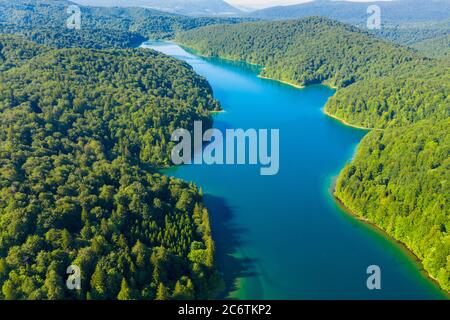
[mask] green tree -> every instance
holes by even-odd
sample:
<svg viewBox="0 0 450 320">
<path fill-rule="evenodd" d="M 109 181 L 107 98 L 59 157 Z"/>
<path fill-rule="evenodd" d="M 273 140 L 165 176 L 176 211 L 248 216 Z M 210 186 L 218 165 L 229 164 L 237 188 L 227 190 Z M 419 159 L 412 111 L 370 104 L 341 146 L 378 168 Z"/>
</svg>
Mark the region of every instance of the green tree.
<svg viewBox="0 0 450 320">
<path fill-rule="evenodd" d="M 64 282 L 60 275 L 59 276 L 55 270 L 50 270 L 47 275 L 44 285 L 47 291 L 47 295 L 48 299 L 53 300 L 59 300 L 64 299 L 65 295 L 64 289 Z"/>
<path fill-rule="evenodd" d="M 156 295 L 156 300 L 169 300 L 170 295 L 169 294 L 168 289 L 163 285 L 165 284 L 161 283 L 158 286 L 158 287 Z"/>
<path fill-rule="evenodd" d="M 121 284 L 121 289 L 117 297 L 118 300 L 131 300 L 133 299 L 132 295 L 132 291 L 128 286 L 128 285 L 125 279 L 123 277 Z"/>
</svg>

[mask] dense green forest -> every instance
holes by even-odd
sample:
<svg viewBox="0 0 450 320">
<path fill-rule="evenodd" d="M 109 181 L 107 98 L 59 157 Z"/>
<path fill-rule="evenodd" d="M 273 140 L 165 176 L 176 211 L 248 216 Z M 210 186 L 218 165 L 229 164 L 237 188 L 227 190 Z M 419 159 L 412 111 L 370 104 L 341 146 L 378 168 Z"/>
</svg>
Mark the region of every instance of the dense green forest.
<svg viewBox="0 0 450 320">
<path fill-rule="evenodd" d="M 370 5 L 376 5 L 380 8 L 382 28 L 378 30 L 372 30 L 371 33 L 390 41 L 401 44 L 413 45 L 413 44 L 438 37 L 442 37 L 450 33 L 450 2 L 446 0 L 398 0 L 394 1 L 371 1 Z M 357 26 L 364 30 L 367 30 L 367 20 L 370 15 L 367 11 L 369 4 L 346 1 L 320 0 L 316 0 L 311 2 L 295 5 L 274 7 L 256 11 L 248 15 L 255 18 L 274 20 L 285 19 L 296 19 L 314 16 L 320 16 L 329 18 Z"/>
<path fill-rule="evenodd" d="M 206 55 L 223 57 L 236 60 L 243 60 L 264 66 L 263 76 L 285 81 L 300 85 L 305 85 L 324 82 L 333 86 L 345 87 L 359 80 L 390 74 L 397 65 L 419 58 L 412 52 L 400 47 L 380 40 L 365 33 L 360 32 L 356 27 L 349 26 L 326 18 L 313 17 L 299 20 L 272 22 L 254 22 L 227 26 L 221 25 L 202 28 L 182 33 L 177 37 L 177 41 Z"/>
<path fill-rule="evenodd" d="M 16 36 L 0 35 L 0 71 L 5 71 L 22 65 L 32 58 L 38 55 L 49 51 L 49 48 L 42 46 L 30 41 L 26 41 Z"/>
<path fill-rule="evenodd" d="M 435 21 L 427 22 L 406 23 L 398 24 L 385 24 L 381 30 L 377 30 L 371 33 L 377 36 L 392 42 L 409 46 L 415 49 L 424 57 L 443 59 L 449 62 L 450 40 L 450 20 L 436 22 Z"/>
<path fill-rule="evenodd" d="M 350 210 L 381 227 L 392 236 L 404 243 L 422 260 L 426 270 L 437 279 L 441 286 L 448 291 L 450 290 L 450 172 L 450 117 L 445 120 L 437 121 L 425 120 L 410 126 L 381 131 L 374 131 L 363 140 L 353 162 L 344 169 L 337 182 L 336 195 Z"/>
<path fill-rule="evenodd" d="M 41 44 L 55 46 L 59 48 L 78 47 L 99 49 L 106 48 L 127 48 L 135 46 L 150 38 L 155 39 L 171 38 L 177 32 L 217 23 L 237 23 L 245 20 L 237 18 L 190 17 L 165 13 L 143 8 L 109 8 L 81 7 L 82 26 L 80 30 L 71 30 L 66 28 L 66 22 L 70 15 L 66 11 L 71 2 L 62 0 L 46 0 L 42 1 L 30 0 L 0 0 L 0 33 L 16 33 L 24 35 L 29 39 Z"/>
<path fill-rule="evenodd" d="M 353 125 L 369 128 L 383 128 L 409 125 L 424 119 L 442 120 L 450 116 L 450 64 L 428 61 L 420 63 L 414 61 L 403 65 L 396 68 L 392 75 L 371 79 L 363 80 L 340 90 L 329 100 L 326 106 L 327 112 Z"/>
<path fill-rule="evenodd" d="M 130 6 L 151 8 L 156 10 L 190 16 L 235 16 L 241 14 L 242 12 L 225 1 L 223 0 L 144 0 L 74 0 L 75 2 L 83 5 L 92 6 L 126 7 Z"/>
<path fill-rule="evenodd" d="M 369 128 L 383 128 L 410 124 L 423 119 L 441 119 L 449 116 L 450 66 L 446 61 L 438 61 L 423 57 L 414 50 L 386 42 L 350 26 L 324 18 L 313 17 L 305 19 L 275 22 L 257 22 L 223 26 L 210 26 L 182 33 L 176 38 L 179 42 L 205 55 L 222 57 L 237 60 L 242 60 L 264 66 L 261 75 L 299 85 L 319 83 L 335 86 L 339 89 L 337 93 L 326 105 L 327 112 L 344 120 L 353 125 Z"/>
<path fill-rule="evenodd" d="M 278 20 L 285 19 L 298 19 L 313 16 L 321 16 L 351 24 L 365 26 L 369 15 L 367 9 L 369 5 L 375 5 L 379 6 L 381 11 L 383 24 L 398 24 L 413 23 L 448 20 L 450 16 L 450 3 L 446 0 L 398 0 L 392 1 L 374 0 L 369 3 L 360 3 L 353 1 L 317 0 L 309 2 L 285 6 L 271 7 L 248 13 L 252 17 L 262 19 Z"/>
<path fill-rule="evenodd" d="M 442 59 L 450 62 L 450 33 L 447 33 L 447 35 L 437 37 L 418 42 L 411 46 L 416 49 L 420 52 L 425 56 L 433 58 Z"/>
<path fill-rule="evenodd" d="M 130 50 L 51 49 L 37 45 L 15 36 L 0 36 L 0 164 L 0 299 L 189 299 L 214 297 L 221 286 L 221 280 L 214 266 L 214 245 L 211 235 L 208 212 L 203 205 L 201 192 L 193 185 L 158 174 L 155 169 L 169 165 L 170 135 L 174 128 L 187 127 L 196 120 L 211 121 L 209 112 L 219 108 L 206 81 L 195 74 L 187 64 L 150 50 Z M 71 264 L 81 268 L 81 290 L 69 291 L 66 286 L 66 270 Z"/>
<path fill-rule="evenodd" d="M 415 44 L 423 41 L 441 37 L 449 34 L 450 30 L 450 19 L 445 21 L 433 22 L 423 22 L 396 24 L 387 24 L 380 30 L 372 31 L 375 35 L 396 43 L 413 46 Z"/>
<path fill-rule="evenodd" d="M 424 57 L 412 49 L 392 44 L 350 26 L 324 18 L 313 17 L 300 20 L 271 22 L 256 22 L 230 26 L 210 26 L 182 33 L 176 39 L 181 43 L 196 50 L 201 54 L 245 61 L 264 66 L 263 76 L 300 85 L 323 83 L 337 87 L 337 94 L 327 102 L 326 112 L 352 125 L 378 129 L 373 131 L 364 139 L 354 160 L 341 174 L 336 189 L 336 197 L 356 214 L 366 218 L 404 243 L 424 261 L 425 268 L 440 284 L 445 290 L 450 291 L 450 237 L 448 233 L 450 223 L 449 192 L 450 170 L 449 166 L 450 108 L 450 66 L 446 60 L 435 60 Z"/>
</svg>

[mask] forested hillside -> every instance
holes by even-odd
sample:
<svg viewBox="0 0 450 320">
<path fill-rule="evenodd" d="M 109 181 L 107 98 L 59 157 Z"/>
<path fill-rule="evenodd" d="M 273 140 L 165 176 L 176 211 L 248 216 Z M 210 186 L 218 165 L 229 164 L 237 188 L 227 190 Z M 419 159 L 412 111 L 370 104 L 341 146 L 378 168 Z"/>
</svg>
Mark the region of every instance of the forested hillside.
<svg viewBox="0 0 450 320">
<path fill-rule="evenodd" d="M 221 0 L 141 0 L 74 0 L 74 2 L 84 5 L 114 7 L 141 7 L 150 8 L 161 11 L 194 16 L 211 16 L 232 15 L 236 15 L 241 12 L 225 1 Z"/>
<path fill-rule="evenodd" d="M 446 60 L 446 61 L 450 62 L 450 32 L 446 35 L 442 36 L 422 41 L 414 44 L 413 47 L 418 50 L 424 55 L 428 57 Z"/>
<path fill-rule="evenodd" d="M 386 24 L 381 30 L 377 30 L 372 33 L 378 36 L 392 42 L 409 46 L 417 50 L 423 56 L 432 58 L 445 59 L 446 61 L 450 61 L 449 57 L 450 45 L 450 20 L 444 21 L 415 22 L 407 22 L 400 24 Z"/>
<path fill-rule="evenodd" d="M 0 71 L 5 71 L 14 67 L 17 67 L 25 63 L 30 59 L 40 54 L 47 52 L 50 49 L 43 46 L 37 45 L 36 43 L 22 39 L 21 37 L 4 35 L 0 35 Z"/>
<path fill-rule="evenodd" d="M 310 2 L 284 6 L 273 7 L 256 11 L 248 14 L 253 17 L 263 19 L 297 19 L 312 16 L 321 16 L 341 21 L 358 25 L 366 25 L 368 15 L 367 12 L 368 5 L 376 5 L 380 7 L 382 16 L 383 23 L 392 24 L 414 23 L 421 22 L 440 21 L 447 20 L 450 15 L 450 4 L 448 0 L 408 0 L 380 1 L 374 0 L 367 3 L 362 3 L 347 1 L 323 0 L 315 0 Z"/>
<path fill-rule="evenodd" d="M 338 90 L 326 105 L 326 112 L 352 125 L 379 129 L 367 134 L 352 164 L 347 167 L 340 176 L 335 195 L 356 214 L 364 217 L 407 245 L 416 254 L 423 259 L 425 268 L 440 284 L 445 290 L 450 291 L 450 238 L 448 233 L 450 221 L 450 212 L 448 204 L 450 174 L 449 165 L 450 71 L 448 62 L 424 58 L 414 50 L 388 43 L 352 27 L 323 18 L 307 18 L 302 20 L 248 23 L 234 26 L 210 26 L 180 34 L 177 38 L 179 42 L 206 55 L 246 61 L 264 66 L 263 76 L 301 85 L 320 83 L 336 86 Z"/>
<path fill-rule="evenodd" d="M 202 54 L 246 61 L 264 66 L 261 75 L 267 77 L 299 85 L 319 83 L 335 86 L 339 89 L 336 95 L 327 103 L 326 111 L 353 125 L 369 128 L 381 128 L 410 124 L 419 120 L 431 118 L 440 119 L 449 115 L 448 107 L 449 103 L 449 67 L 447 63 L 425 58 L 408 48 L 391 44 L 381 40 L 350 26 L 324 18 L 314 17 L 298 20 L 271 22 L 257 22 L 224 26 L 210 26 L 182 33 L 177 37 L 178 41 Z"/>
<path fill-rule="evenodd" d="M 333 86 L 345 87 L 359 80 L 391 74 L 394 68 L 400 64 L 420 59 L 415 53 L 383 41 L 361 32 L 356 28 L 329 19 L 317 17 L 312 17 L 299 20 L 272 22 L 257 22 L 226 26 L 222 25 L 205 27 L 180 34 L 177 38 L 179 42 L 208 56 L 218 56 L 236 60 L 241 60 L 265 66 L 261 76 L 268 77 L 300 85 L 305 85 L 323 82 Z"/>
<path fill-rule="evenodd" d="M 446 0 L 406 0 L 384 1 L 372 1 L 369 3 L 361 3 L 348 1 L 316 0 L 307 3 L 269 8 L 250 13 L 249 16 L 262 19 L 296 19 L 314 16 L 322 16 L 358 26 L 362 29 L 367 30 L 367 21 L 370 15 L 367 11 L 369 5 L 377 5 L 380 9 L 382 26 L 380 30 L 372 30 L 371 33 L 390 41 L 401 44 L 412 45 L 423 41 L 442 37 L 450 33 L 450 1 Z M 447 48 L 450 44 L 447 40 Z"/>
<path fill-rule="evenodd" d="M 426 119 L 441 120 L 450 116 L 450 64 L 428 61 L 420 63 L 414 61 L 400 66 L 390 75 L 377 78 L 363 80 L 340 90 L 329 100 L 326 106 L 327 112 L 353 125 L 368 128 L 382 128 L 404 126 Z"/>
<path fill-rule="evenodd" d="M 353 162 L 344 169 L 337 182 L 336 195 L 350 210 L 374 223 L 398 240 L 406 244 L 423 262 L 425 268 L 440 284 L 445 290 L 450 291 L 450 156 L 450 117 L 445 120 L 437 121 L 422 121 L 411 126 L 382 131 L 374 131 L 363 140 Z"/>
<path fill-rule="evenodd" d="M 174 128 L 187 127 L 196 120 L 210 121 L 209 112 L 218 108 L 208 84 L 186 64 L 150 50 L 106 50 L 70 49 L 52 50 L 37 46 L 18 37 L 1 36 L 0 113 L 0 282 L 1 299 L 186 299 L 214 297 L 221 283 L 214 266 L 214 246 L 211 236 L 208 213 L 202 204 L 202 197 L 195 186 L 156 173 L 156 169 L 168 164 L 170 134 Z M 66 286 L 66 270 L 71 264 L 81 268 L 81 290 L 70 291 Z"/>
<path fill-rule="evenodd" d="M 412 46 L 415 44 L 425 41 L 446 36 L 450 33 L 450 20 L 436 22 L 434 21 L 429 22 L 413 23 L 394 24 L 383 26 L 382 30 L 377 30 L 373 32 L 375 35 L 396 43 Z"/>
<path fill-rule="evenodd" d="M 129 48 L 137 45 L 146 39 L 172 38 L 176 32 L 216 23 L 236 23 L 244 20 L 236 18 L 212 18 L 204 17 L 196 18 L 170 14 L 142 8 L 109 8 L 81 7 L 81 18 L 82 26 L 80 30 L 66 29 L 66 22 L 70 15 L 66 11 L 71 2 L 62 0 L 46 0 L 42 1 L 30 0 L 0 0 L 0 33 L 17 33 L 25 35 L 30 40 L 60 48 L 66 47 L 77 47 L 101 49 L 106 48 Z"/>
</svg>

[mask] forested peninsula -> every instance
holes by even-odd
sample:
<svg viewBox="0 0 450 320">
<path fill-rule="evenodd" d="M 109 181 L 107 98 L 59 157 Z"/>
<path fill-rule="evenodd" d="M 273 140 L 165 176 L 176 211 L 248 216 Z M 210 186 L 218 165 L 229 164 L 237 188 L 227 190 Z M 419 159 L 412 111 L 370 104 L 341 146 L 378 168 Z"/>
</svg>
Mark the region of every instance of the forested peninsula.
<svg viewBox="0 0 450 320">
<path fill-rule="evenodd" d="M 191 126 L 196 119 L 211 123 L 210 113 L 219 107 L 206 80 L 196 75 L 187 64 L 151 50 L 129 50 L 55 49 L 38 45 L 19 36 L 0 36 L 0 202 L 0 299 L 203 299 L 215 297 L 222 284 L 214 263 L 214 248 L 207 210 L 202 203 L 202 195 L 195 186 L 157 173 L 157 169 L 169 165 L 170 136 L 174 128 Z M 66 284 L 66 270 L 72 264 L 82 269 L 81 290 L 69 290 Z"/>
<path fill-rule="evenodd" d="M 195 120 L 201 120 L 207 126 L 212 124 L 211 114 L 221 108 L 213 98 L 211 88 L 205 79 L 196 75 L 189 65 L 150 50 L 131 49 L 149 38 L 158 39 L 172 38 L 176 32 L 216 23 L 239 23 L 245 19 L 231 18 L 188 17 L 142 8 L 101 8 L 80 6 L 83 27 L 79 30 L 67 28 L 69 0 L 0 0 L 0 160 L 2 168 L 0 175 L 0 299 L 208 299 L 216 297 L 222 289 L 222 280 L 216 269 L 214 259 L 215 253 L 208 212 L 203 203 L 202 195 L 196 186 L 159 174 L 158 170 L 170 166 L 171 134 L 176 128 L 191 128 Z M 82 271 L 81 290 L 68 290 L 66 268 L 76 264 Z"/>
<path fill-rule="evenodd" d="M 378 129 L 370 132 L 363 140 L 353 161 L 340 173 L 334 194 L 346 207 L 361 217 L 375 224 L 390 235 L 402 242 L 423 261 L 424 268 L 446 291 L 450 291 L 450 107 L 450 65 L 445 59 L 435 60 L 423 57 L 413 50 L 402 46 L 389 43 L 351 26 L 325 18 L 312 17 L 299 20 L 270 22 L 254 22 L 235 25 L 222 25 L 205 27 L 181 33 L 177 37 L 178 42 L 204 55 L 244 61 L 264 66 L 262 76 L 302 86 L 321 83 L 338 88 L 336 95 L 330 99 L 325 108 L 325 112 L 353 126 Z"/>
</svg>

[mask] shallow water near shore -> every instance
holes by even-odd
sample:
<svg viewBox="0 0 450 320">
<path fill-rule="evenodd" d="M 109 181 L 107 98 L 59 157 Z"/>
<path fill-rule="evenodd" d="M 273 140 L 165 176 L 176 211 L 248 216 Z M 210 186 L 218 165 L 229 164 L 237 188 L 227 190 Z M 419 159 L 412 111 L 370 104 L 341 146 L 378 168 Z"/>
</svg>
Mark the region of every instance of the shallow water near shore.
<svg viewBox="0 0 450 320">
<path fill-rule="evenodd" d="M 333 199 L 330 189 L 332 180 L 352 157 L 356 147 L 367 132 L 346 126 L 326 116 L 321 110 L 335 91 L 320 85 L 299 89 L 278 82 L 257 77 L 259 67 L 217 59 L 197 57 L 171 42 L 147 42 L 143 47 L 151 48 L 185 61 L 209 81 L 225 112 L 214 115 L 214 127 L 220 129 L 280 129 L 280 173 L 275 176 L 260 176 L 260 167 L 248 165 L 236 166 L 215 166 L 199 165 L 181 166 L 165 171 L 170 175 L 195 183 L 204 190 L 206 204 L 210 212 L 219 268 L 223 273 L 227 286 L 226 297 L 242 299 L 446 299 L 445 294 L 421 272 L 421 265 L 397 243 L 374 228 L 346 214 Z M 381 290 L 371 291 L 366 287 L 367 269 L 371 264 L 381 267 Z"/>
</svg>

